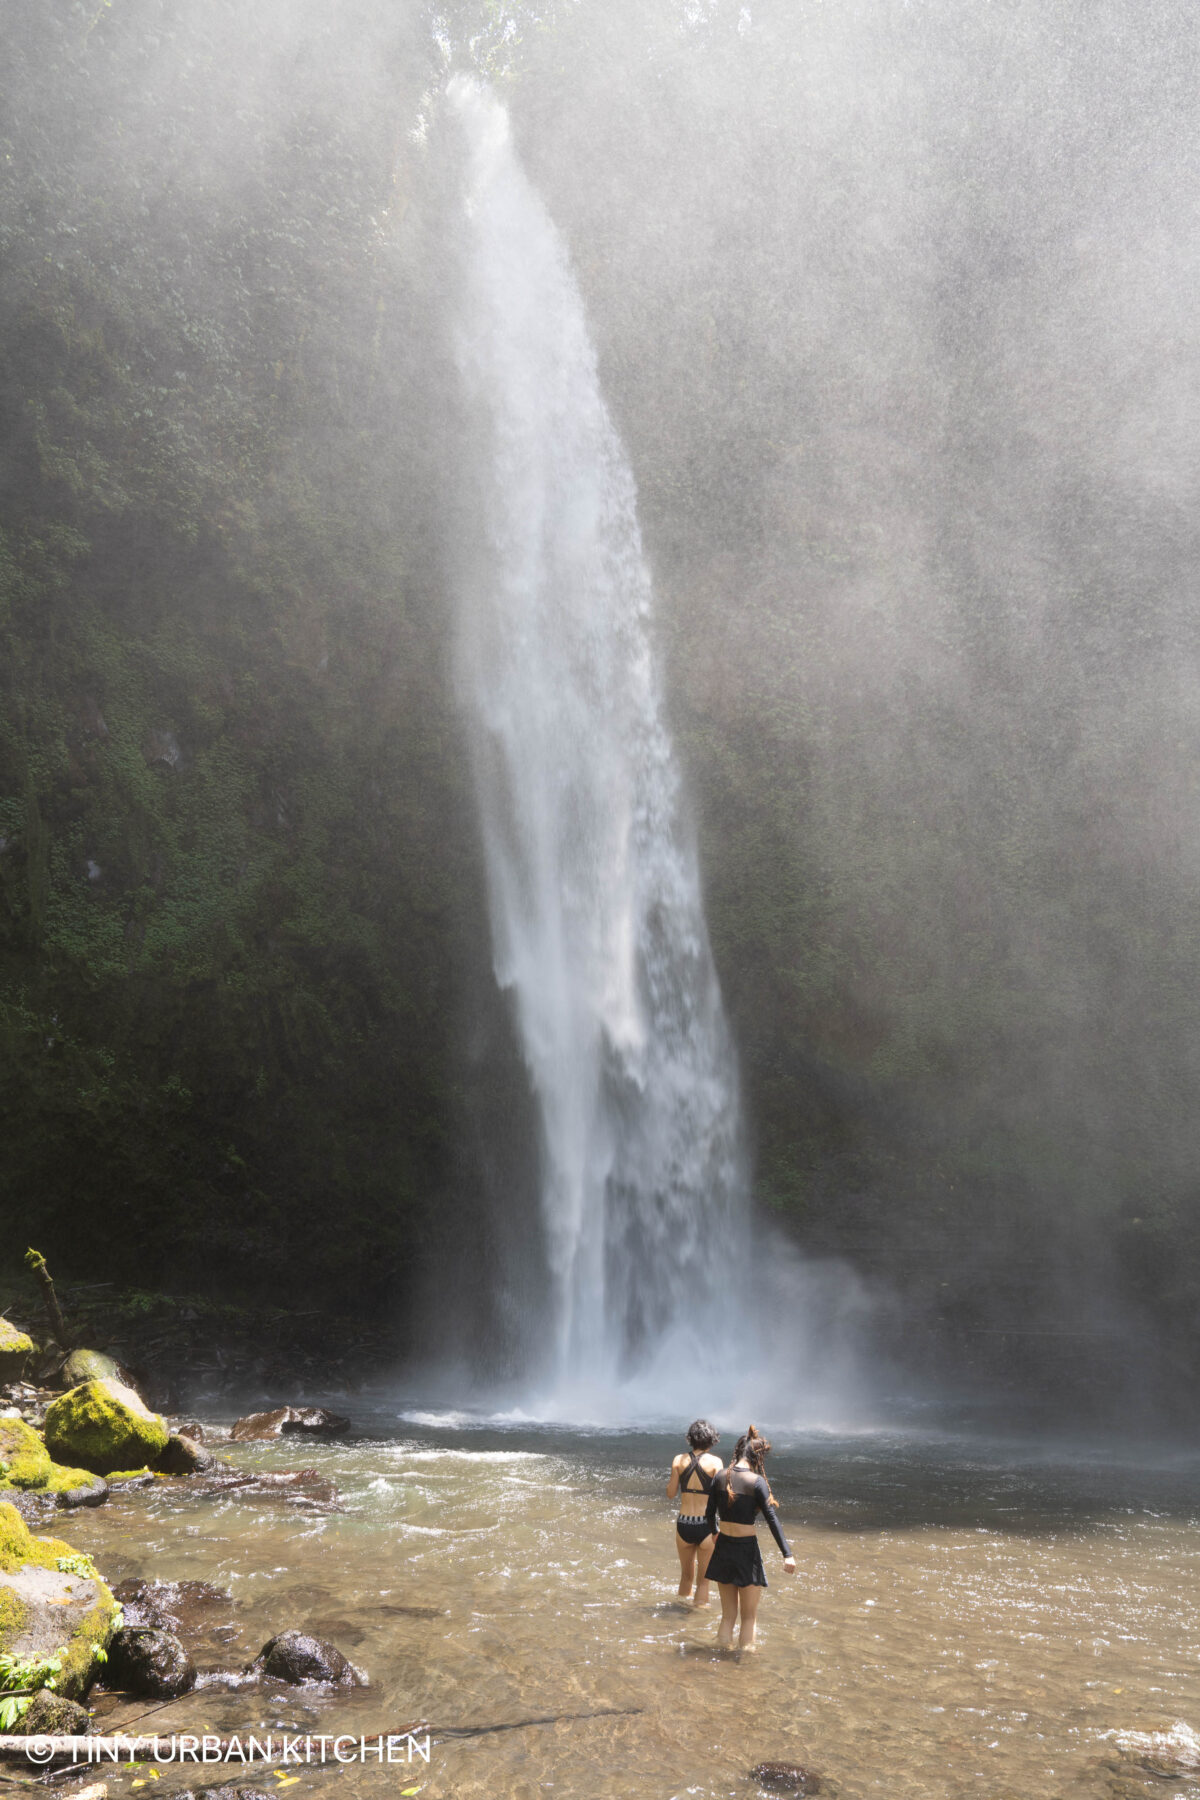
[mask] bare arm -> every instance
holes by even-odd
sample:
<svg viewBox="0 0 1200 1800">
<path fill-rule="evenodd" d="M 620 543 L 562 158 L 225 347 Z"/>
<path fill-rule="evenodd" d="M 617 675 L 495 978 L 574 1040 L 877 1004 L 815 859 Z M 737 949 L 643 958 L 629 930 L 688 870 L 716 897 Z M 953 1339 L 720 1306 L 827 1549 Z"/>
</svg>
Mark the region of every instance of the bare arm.
<svg viewBox="0 0 1200 1800">
<path fill-rule="evenodd" d="M 669 1499 L 674 1499 L 679 1491 L 682 1457 L 676 1457 L 672 1464 L 671 1470 L 666 1489 L 666 1494 Z"/>
</svg>

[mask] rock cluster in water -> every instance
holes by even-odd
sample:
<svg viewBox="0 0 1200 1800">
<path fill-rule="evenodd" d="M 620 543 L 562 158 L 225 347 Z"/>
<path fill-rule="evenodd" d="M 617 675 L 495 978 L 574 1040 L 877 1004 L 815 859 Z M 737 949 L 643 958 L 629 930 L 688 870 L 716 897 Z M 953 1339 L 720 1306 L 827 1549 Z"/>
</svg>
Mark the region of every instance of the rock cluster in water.
<svg viewBox="0 0 1200 1800">
<path fill-rule="evenodd" d="M 107 1353 L 80 1349 L 51 1361 L 65 1392 L 35 1386 L 23 1379 L 36 1344 L 0 1318 L 0 1652 L 26 1660 L 57 1658 L 60 1671 L 44 1667 L 22 1676 L 30 1688 L 17 1729 L 45 1735 L 76 1735 L 88 1729 L 90 1715 L 79 1704 L 104 1664 L 106 1684 L 138 1698 L 171 1699 L 193 1688 L 198 1669 L 183 1636 L 200 1610 L 230 1598 L 205 1582 L 125 1582 L 110 1592 L 89 1560 L 58 1540 L 32 1537 L 23 1513 L 35 1518 L 44 1507 L 102 1505 L 113 1494 L 162 1480 L 185 1479 L 196 1492 L 238 1490 L 320 1510 L 338 1507 L 337 1488 L 316 1470 L 242 1471 L 206 1449 L 199 1424 L 176 1431 L 146 1404 L 126 1369 Z M 272 1637 L 245 1670 L 210 1671 L 210 1679 L 239 1683 L 263 1680 L 341 1688 L 366 1685 L 367 1677 L 333 1645 L 295 1629 Z M 284 1406 L 239 1420 L 231 1435 L 238 1442 L 269 1440 L 293 1433 L 327 1436 L 349 1430 L 349 1420 L 320 1408 Z M 57 1692 L 39 1684 L 53 1678 Z"/>
<path fill-rule="evenodd" d="M 299 1408 L 286 1406 L 240 1418 L 231 1429 L 231 1442 L 246 1442 L 272 1439 L 287 1434 L 305 1433 L 319 1435 L 337 1435 L 350 1429 L 350 1420 L 319 1407 Z"/>
</svg>

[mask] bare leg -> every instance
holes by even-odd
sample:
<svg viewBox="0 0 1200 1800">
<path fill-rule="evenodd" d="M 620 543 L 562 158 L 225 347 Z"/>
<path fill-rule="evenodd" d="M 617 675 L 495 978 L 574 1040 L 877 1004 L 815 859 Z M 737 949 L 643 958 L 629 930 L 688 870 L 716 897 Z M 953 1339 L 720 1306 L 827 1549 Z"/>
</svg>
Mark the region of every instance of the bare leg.
<svg viewBox="0 0 1200 1800">
<path fill-rule="evenodd" d="M 750 1585 L 739 1590 L 740 1609 L 740 1624 L 738 1644 L 741 1651 L 755 1651 L 757 1647 L 755 1639 L 756 1635 L 756 1619 L 759 1603 L 763 1590 L 760 1586 Z"/>
<path fill-rule="evenodd" d="M 718 1583 L 722 1615 L 717 1634 L 717 1643 L 720 1648 L 733 1649 L 733 1633 L 738 1614 L 738 1600 L 739 1590 L 734 1584 Z"/>
<path fill-rule="evenodd" d="M 707 1607 L 710 1599 L 710 1586 L 706 1578 L 707 1569 L 717 1538 L 713 1535 L 705 1539 L 697 1548 L 697 1576 L 694 1603 L 697 1608 Z"/>
<path fill-rule="evenodd" d="M 697 1546 L 686 1543 L 677 1533 L 675 1541 L 681 1567 L 678 1596 L 683 1599 L 689 1599 L 693 1585 Z"/>
</svg>

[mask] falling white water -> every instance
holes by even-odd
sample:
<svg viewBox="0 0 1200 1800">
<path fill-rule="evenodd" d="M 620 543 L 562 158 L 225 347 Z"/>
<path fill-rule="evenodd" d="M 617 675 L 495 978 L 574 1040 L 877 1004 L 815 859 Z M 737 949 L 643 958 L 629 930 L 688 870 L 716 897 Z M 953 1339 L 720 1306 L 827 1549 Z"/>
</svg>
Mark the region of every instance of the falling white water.
<svg viewBox="0 0 1200 1800">
<path fill-rule="evenodd" d="M 541 1124 L 541 1188 L 554 1317 L 546 1321 L 552 1376 L 562 1389 L 595 1391 L 697 1351 L 738 1283 L 747 1216 L 736 1070 L 705 929 L 695 849 L 680 814 L 680 779 L 666 730 L 651 638 L 652 589 L 640 541 L 633 476 L 602 397 L 582 303 L 562 241 L 515 155 L 506 111 L 486 88 L 460 76 L 449 91 L 466 140 L 465 275 L 456 344 L 470 415 L 480 532 L 462 570 L 457 674 L 472 726 L 474 769 L 486 849 L 496 978 L 512 994 Z"/>
</svg>

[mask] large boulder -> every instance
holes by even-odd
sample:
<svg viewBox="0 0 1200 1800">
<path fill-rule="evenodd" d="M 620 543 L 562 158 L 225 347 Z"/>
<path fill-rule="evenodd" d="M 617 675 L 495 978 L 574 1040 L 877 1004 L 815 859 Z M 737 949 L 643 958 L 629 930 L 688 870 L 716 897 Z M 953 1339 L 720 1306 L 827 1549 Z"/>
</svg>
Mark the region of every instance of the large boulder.
<svg viewBox="0 0 1200 1800">
<path fill-rule="evenodd" d="M 196 1667 L 180 1639 L 172 1633 L 163 1629 L 131 1626 L 127 1625 L 115 1634 L 111 1642 L 106 1679 L 107 1683 L 137 1697 L 169 1699 L 190 1691 L 196 1680 Z"/>
<path fill-rule="evenodd" d="M 131 1387 L 126 1373 L 116 1359 L 104 1352 L 85 1349 L 77 1349 L 70 1352 L 61 1368 L 60 1379 L 65 1388 L 73 1388 L 95 1380 L 114 1380 Z"/>
<path fill-rule="evenodd" d="M 90 1381 L 65 1393 L 48 1407 L 45 1420 L 45 1444 L 55 1461 L 71 1462 L 101 1475 L 139 1469 L 156 1460 L 166 1448 L 169 1434 L 163 1419 L 149 1410 L 133 1390 L 109 1378 Z"/>
<path fill-rule="evenodd" d="M 22 1379 L 28 1358 L 32 1355 L 35 1347 L 32 1339 L 6 1319 L 0 1316 L 0 1386 L 5 1386 Z"/>
<path fill-rule="evenodd" d="M 293 1433 L 311 1433 L 317 1435 L 337 1435 L 350 1429 L 351 1420 L 318 1407 L 299 1408 L 285 1406 L 265 1412 L 245 1416 L 237 1421 L 231 1430 L 231 1441 L 244 1442 L 270 1439 Z"/>
<path fill-rule="evenodd" d="M 292 1630 L 278 1634 L 265 1644 L 250 1669 L 272 1679 L 295 1685 L 326 1684 L 352 1687 L 368 1685 L 365 1675 L 351 1664 L 335 1646 L 304 1633 Z"/>
<path fill-rule="evenodd" d="M 55 1683 L 58 1693 L 73 1700 L 85 1693 L 100 1669 L 98 1653 L 105 1651 L 112 1636 L 118 1611 L 117 1603 L 88 1560 L 62 1540 L 32 1536 L 14 1506 L 0 1502 L 0 1653 L 19 1658 L 58 1658 L 60 1667 Z"/>
</svg>

